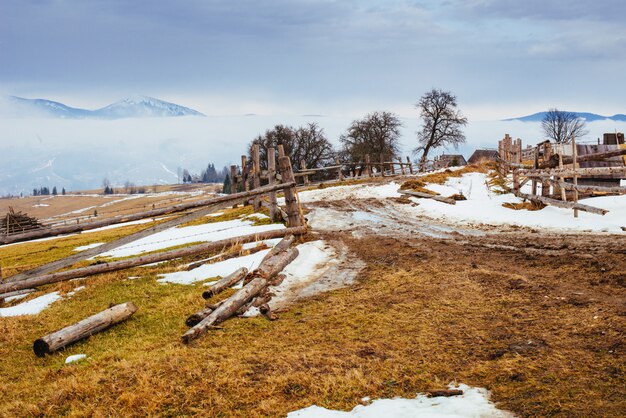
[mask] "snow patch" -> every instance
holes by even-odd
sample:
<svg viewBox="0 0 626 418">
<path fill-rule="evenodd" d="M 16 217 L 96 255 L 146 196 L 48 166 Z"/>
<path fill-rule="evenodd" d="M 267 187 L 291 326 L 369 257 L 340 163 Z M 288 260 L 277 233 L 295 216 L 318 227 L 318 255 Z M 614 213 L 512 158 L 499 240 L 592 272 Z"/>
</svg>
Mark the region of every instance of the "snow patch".
<svg viewBox="0 0 626 418">
<path fill-rule="evenodd" d="M 418 394 L 415 399 L 396 398 L 392 399 L 382 399 L 374 400 L 370 405 L 359 405 L 348 412 L 331 410 L 314 405 L 307 408 L 292 412 L 287 415 L 288 418 L 384 418 L 411 418 L 415 417 L 426 418 L 434 417 L 465 418 L 510 418 L 514 417 L 513 413 L 497 409 L 495 405 L 489 401 L 489 392 L 482 388 L 473 388 L 463 384 L 457 386 L 465 393 L 459 396 L 430 398 L 423 394 Z"/>
<path fill-rule="evenodd" d="M 87 356 L 84 354 L 77 354 L 75 355 L 71 355 L 66 358 L 65 363 L 65 364 L 69 364 L 75 362 L 77 362 L 86 358 Z"/>
<path fill-rule="evenodd" d="M 223 277 L 232 273 L 238 269 L 244 267 L 251 271 L 257 268 L 263 258 L 270 250 L 268 249 L 250 255 L 233 258 L 211 264 L 205 264 L 197 268 L 190 271 L 180 271 L 161 275 L 157 282 L 164 283 L 190 284 L 216 277 Z"/>
<path fill-rule="evenodd" d="M 78 251 L 83 251 L 98 247 L 104 244 L 105 243 L 98 242 L 100 243 L 94 243 L 82 246 L 77 247 L 72 251 L 80 252 Z"/>
<path fill-rule="evenodd" d="M 11 307 L 4 308 L 0 308 L 0 317 L 9 317 L 25 315 L 35 315 L 39 313 L 56 301 L 63 297 L 57 291 L 40 296 L 36 298 Z"/>
<path fill-rule="evenodd" d="M 178 228 L 174 227 L 130 243 L 110 251 L 100 254 L 100 256 L 111 257 L 122 257 L 129 256 L 195 242 L 210 242 L 251 234 L 286 228 L 281 224 L 271 224 L 267 225 L 253 226 L 251 221 L 233 220 L 231 221 L 219 222 Z"/>
</svg>

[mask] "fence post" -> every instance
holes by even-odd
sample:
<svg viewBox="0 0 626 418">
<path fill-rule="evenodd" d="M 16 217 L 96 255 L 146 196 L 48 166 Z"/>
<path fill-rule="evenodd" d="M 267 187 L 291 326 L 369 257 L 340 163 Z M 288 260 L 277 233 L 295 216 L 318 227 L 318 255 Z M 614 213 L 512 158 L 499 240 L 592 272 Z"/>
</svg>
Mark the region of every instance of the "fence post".
<svg viewBox="0 0 626 418">
<path fill-rule="evenodd" d="M 274 148 L 269 148 L 268 151 L 268 182 L 270 185 L 275 183 L 276 171 L 276 157 Z M 279 214 L 276 196 L 276 192 L 269 192 L 270 216 L 271 222 L 275 222 L 278 220 Z"/>
<path fill-rule="evenodd" d="M 544 177 L 542 180 L 542 194 L 541 192 L 542 197 L 546 197 L 550 195 L 550 182 L 547 180 L 551 177 Z M 544 142 L 543 147 L 544 152 L 543 153 L 543 159 L 544 163 L 548 161 L 549 161 L 551 154 L 551 144 L 548 142 Z"/>
<path fill-rule="evenodd" d="M 379 157 L 380 159 L 380 163 L 381 177 L 385 177 L 384 161 L 384 157 L 382 153 L 381 153 Z"/>
<path fill-rule="evenodd" d="M 292 186 L 284 189 L 285 205 L 288 218 L 287 223 L 288 227 L 302 226 L 302 221 L 297 200 L 296 191 L 296 187 Z M 283 156 L 279 158 L 279 167 L 283 183 L 290 182 L 295 182 L 291 164 L 289 157 Z"/>
<path fill-rule="evenodd" d="M 407 163 L 409 170 L 410 174 L 414 174 L 413 169 L 412 163 L 411 162 L 409 156 L 406 156 Z"/>
<path fill-rule="evenodd" d="M 572 137 L 572 141 L 573 163 L 573 168 L 574 172 L 573 179 L 574 191 L 573 196 L 573 200 L 576 204 L 578 201 L 578 191 L 576 187 L 578 184 L 578 177 L 576 173 L 578 169 L 577 156 L 577 149 L 574 135 Z M 574 217 L 578 219 L 578 209 L 574 209 Z"/>
<path fill-rule="evenodd" d="M 404 165 L 400 156 L 398 156 L 398 160 L 400 168 L 402 175 L 404 175 L 406 174 Z"/>
<path fill-rule="evenodd" d="M 241 157 L 241 172 L 242 172 L 241 176 L 243 187 L 242 186 L 243 191 L 249 191 L 248 173 L 247 156 L 243 155 Z M 250 202 L 247 200 L 243 202 L 244 207 L 245 206 L 249 204 L 249 203 Z"/>
<path fill-rule="evenodd" d="M 538 165 L 539 151 L 538 145 L 537 145 L 534 150 L 534 154 L 533 169 L 536 170 L 538 169 Z M 537 179 L 533 176 L 532 183 L 532 195 L 537 195 Z"/>
<path fill-rule="evenodd" d="M 339 166 L 337 170 L 338 170 L 338 180 L 339 182 L 343 181 L 343 176 L 342 167 L 338 158 L 335 159 L 335 163 L 338 167 Z"/>
<path fill-rule="evenodd" d="M 306 186 L 310 185 L 309 184 L 309 178 L 307 174 L 303 175 L 303 184 Z M 302 171 L 306 171 L 306 163 L 304 159 L 303 158 L 300 162 L 300 166 Z"/>
<path fill-rule="evenodd" d="M 235 165 L 231 165 L 230 167 L 231 187 L 231 194 L 239 192 L 238 191 L 237 168 L 237 166 Z"/>
<path fill-rule="evenodd" d="M 279 158 L 285 156 L 284 145 L 282 144 L 278 144 L 278 154 Z"/>
<path fill-rule="evenodd" d="M 394 156 L 390 155 L 390 161 L 389 165 L 391 170 L 391 174 L 394 175 L 395 175 L 395 168 L 393 160 L 393 157 Z"/>
<path fill-rule="evenodd" d="M 260 148 L 259 144 L 254 144 L 252 150 L 253 164 L 252 168 L 253 172 L 253 189 L 256 189 L 260 187 Z M 255 212 L 261 209 L 261 200 L 260 196 L 256 196 L 253 201 L 254 203 L 253 207 Z"/>
<path fill-rule="evenodd" d="M 372 169 L 370 163 L 370 155 L 368 154 L 365 155 L 365 160 L 366 172 L 368 176 L 368 177 L 372 177 Z"/>
</svg>

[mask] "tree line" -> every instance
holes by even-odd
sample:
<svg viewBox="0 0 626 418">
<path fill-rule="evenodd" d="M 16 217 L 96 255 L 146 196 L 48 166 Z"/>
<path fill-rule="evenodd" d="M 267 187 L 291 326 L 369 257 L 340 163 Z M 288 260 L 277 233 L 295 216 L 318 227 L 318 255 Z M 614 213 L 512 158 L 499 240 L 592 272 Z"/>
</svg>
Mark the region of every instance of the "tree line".
<svg viewBox="0 0 626 418">
<path fill-rule="evenodd" d="M 48 187 L 44 186 L 39 187 L 41 188 L 35 188 L 34 187 L 32 196 L 34 196 L 58 195 L 57 187 L 55 185 L 52 189 L 52 192 Z M 65 188 L 62 188 L 61 192 L 62 196 L 66 194 Z"/>
<path fill-rule="evenodd" d="M 261 169 L 267 169 L 267 153 L 270 148 L 277 150 L 277 145 L 282 144 L 286 154 L 290 156 L 295 169 L 300 169 L 302 162 L 308 168 L 317 168 L 337 162 L 344 164 L 364 162 L 366 154 L 393 157 L 399 155 L 402 123 L 398 115 L 387 111 L 375 111 L 351 122 L 346 131 L 339 138 L 339 148 L 335 149 L 328 139 L 322 128 L 316 123 L 309 123 L 304 126 L 297 127 L 278 125 L 253 139 L 248 147 L 248 154 L 252 159 L 252 146 L 260 145 Z M 423 124 L 417 135 L 418 144 L 413 153 L 420 155 L 421 163 L 425 164 L 429 154 L 433 149 L 450 145 L 456 147 L 466 141 L 462 129 L 468 122 L 458 108 L 456 98 L 452 93 L 438 89 L 433 89 L 421 97 L 415 107 L 419 112 Z"/>
</svg>

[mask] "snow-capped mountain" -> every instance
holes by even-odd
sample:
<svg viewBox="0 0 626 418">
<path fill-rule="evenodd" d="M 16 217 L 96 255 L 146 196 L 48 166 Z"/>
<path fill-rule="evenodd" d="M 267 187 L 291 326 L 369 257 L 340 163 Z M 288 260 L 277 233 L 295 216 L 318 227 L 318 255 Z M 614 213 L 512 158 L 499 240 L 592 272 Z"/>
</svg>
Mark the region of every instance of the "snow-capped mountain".
<svg viewBox="0 0 626 418">
<path fill-rule="evenodd" d="M 11 116 L 25 116 L 27 115 L 35 117 L 48 117 L 69 119 L 82 118 L 88 117 L 90 111 L 88 110 L 70 107 L 59 102 L 43 99 L 29 99 L 13 96 L 9 96 L 6 101 L 4 108 L 6 113 Z"/>
<path fill-rule="evenodd" d="M 598 121 L 603 120 L 622 121 L 626 121 L 626 115 L 622 114 L 616 114 L 612 116 L 605 116 L 597 114 L 585 112 L 570 112 L 576 114 L 580 118 L 588 122 Z M 541 122 L 544 118 L 547 112 L 539 112 L 533 114 L 521 117 L 506 119 L 503 121 L 511 121 L 534 122 Z"/>
<path fill-rule="evenodd" d="M 133 96 L 96 110 L 90 110 L 71 107 L 61 103 L 44 99 L 27 99 L 10 95 L 3 106 L 5 115 L 16 117 L 41 117 L 71 119 L 111 119 L 157 117 L 202 116 L 206 116 L 195 110 L 177 104 L 146 96 Z"/>
<path fill-rule="evenodd" d="M 202 113 L 186 107 L 169 102 L 154 98 L 145 96 L 133 96 L 122 100 L 92 112 L 98 118 L 115 119 L 133 117 L 165 117 L 188 116 L 204 116 Z"/>
</svg>

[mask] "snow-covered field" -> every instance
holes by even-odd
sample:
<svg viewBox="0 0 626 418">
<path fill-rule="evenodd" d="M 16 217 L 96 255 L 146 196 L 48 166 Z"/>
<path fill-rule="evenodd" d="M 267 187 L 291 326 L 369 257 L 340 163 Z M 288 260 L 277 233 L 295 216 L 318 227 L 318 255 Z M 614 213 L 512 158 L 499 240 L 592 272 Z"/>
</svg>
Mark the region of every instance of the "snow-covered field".
<svg viewBox="0 0 626 418">
<path fill-rule="evenodd" d="M 370 404 L 357 406 L 349 412 L 331 410 L 313 405 L 307 408 L 292 412 L 287 415 L 288 418 L 410 418 L 418 417 L 423 418 L 437 417 L 457 418 L 502 418 L 515 417 L 512 413 L 500 410 L 489 400 L 489 392 L 481 388 L 473 388 L 463 384 L 457 387 L 464 391 L 463 395 L 450 397 L 439 397 L 431 398 L 423 394 L 418 394 L 415 399 L 398 398 L 373 400 Z M 369 399 L 364 398 L 365 403 Z"/>
<path fill-rule="evenodd" d="M 623 233 L 622 227 L 626 227 L 626 195 L 596 197 L 582 200 L 581 203 L 610 210 L 603 216 L 580 211 L 578 218 L 574 218 L 572 210 L 548 206 L 539 211 L 514 210 L 503 207 L 503 203 L 518 203 L 523 201 L 512 194 L 498 194 L 487 189 L 487 175 L 480 173 L 470 173 L 459 177 L 452 177 L 444 185 L 428 184 L 427 188 L 446 196 L 454 194 L 463 194 L 468 200 L 458 201 L 454 206 L 430 199 L 410 198 L 420 206 L 406 208 L 411 213 L 450 224 L 473 225 L 514 225 L 533 228 L 551 230 Z M 299 196 L 301 203 L 312 203 L 322 201 L 348 201 L 352 199 L 382 199 L 402 196 L 397 192 L 401 184 L 393 182 L 382 185 L 366 185 L 344 186 L 300 192 Z"/>
</svg>

